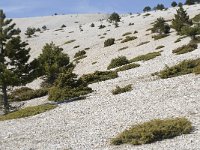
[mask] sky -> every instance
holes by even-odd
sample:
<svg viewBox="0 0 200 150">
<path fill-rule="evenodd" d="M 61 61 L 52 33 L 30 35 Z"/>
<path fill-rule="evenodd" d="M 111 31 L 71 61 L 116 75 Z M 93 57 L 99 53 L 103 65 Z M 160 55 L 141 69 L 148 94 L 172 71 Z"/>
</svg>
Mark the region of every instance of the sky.
<svg viewBox="0 0 200 150">
<path fill-rule="evenodd" d="M 12 18 L 34 17 L 39 16 L 47 16 L 55 14 L 55 13 L 60 14 L 67 14 L 88 13 L 110 13 L 114 12 L 121 13 L 127 13 L 131 12 L 134 13 L 141 12 L 145 6 L 149 6 L 153 7 L 160 3 L 164 4 L 168 8 L 173 0 L 0 0 L 0 9 L 3 9 L 6 14 L 7 17 Z M 185 0 L 176 0 L 177 4 L 179 2 L 185 2 Z"/>
</svg>

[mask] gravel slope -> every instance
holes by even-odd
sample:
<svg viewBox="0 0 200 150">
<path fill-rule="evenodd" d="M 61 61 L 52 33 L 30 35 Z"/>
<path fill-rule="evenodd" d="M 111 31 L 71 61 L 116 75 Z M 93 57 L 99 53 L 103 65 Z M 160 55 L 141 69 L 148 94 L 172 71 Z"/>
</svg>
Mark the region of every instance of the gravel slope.
<svg viewBox="0 0 200 150">
<path fill-rule="evenodd" d="M 200 77 L 192 74 L 164 80 L 151 76 L 151 74 L 164 68 L 166 65 L 171 66 L 185 59 L 199 58 L 200 54 L 200 48 L 192 52 L 182 55 L 176 55 L 172 54 L 172 50 L 183 45 L 188 43 L 191 39 L 187 38 L 178 43 L 173 43 L 178 37 L 173 30 L 170 36 L 160 40 L 154 41 L 146 30 L 152 26 L 151 23 L 161 16 L 167 19 L 171 19 L 176 10 L 173 8 L 166 11 L 151 12 L 150 16 L 144 18 L 144 14 L 122 17 L 123 23 L 120 23 L 120 27 L 116 29 L 105 21 L 99 22 L 96 20 L 95 25 L 97 26 L 102 23 L 108 26 L 100 31 L 97 27 L 90 29 L 91 19 L 85 20 L 86 24 L 83 27 L 83 32 L 79 31 L 78 25 L 71 24 L 70 27 L 58 32 L 54 29 L 60 27 L 59 15 L 56 24 L 52 21 L 45 20 L 50 29 L 40 34 L 36 37 L 28 39 L 23 35 L 23 39 L 28 40 L 32 49 L 31 53 L 32 59 L 36 57 L 41 53 L 41 49 L 46 42 L 54 41 L 57 45 L 61 45 L 71 58 L 78 51 L 90 46 L 90 48 L 87 52 L 87 58 L 83 59 L 75 68 L 75 72 L 80 75 L 98 70 L 105 70 L 111 59 L 122 55 L 131 58 L 143 54 L 154 51 L 157 46 L 164 45 L 162 55 L 152 60 L 145 62 L 140 62 L 140 67 L 119 73 L 119 77 L 115 79 L 90 85 L 94 91 L 84 100 L 61 104 L 55 109 L 32 117 L 8 121 L 0 122 L 0 150 L 14 150 L 18 149 L 23 150 L 31 149 L 46 150 L 62 150 L 66 149 L 77 150 L 173 150 L 200 150 L 200 89 Z M 193 124 L 194 130 L 191 134 L 177 137 L 172 139 L 161 141 L 151 144 L 139 146 L 124 145 L 120 146 L 110 146 L 110 139 L 120 132 L 134 124 L 158 118 L 169 118 L 171 117 L 187 117 Z M 114 45 L 110 47 L 104 48 L 103 43 L 105 39 L 113 37 L 117 39 L 122 38 L 122 34 L 128 32 L 134 32 L 136 29 L 139 33 L 135 35 L 139 38 L 134 41 L 122 44 L 118 42 Z M 126 85 L 133 84 L 133 91 L 113 96 L 110 92 L 118 85 Z M 191 17 L 200 12 L 200 5 L 188 7 L 188 11 Z M 27 21 L 24 25 L 17 20 L 18 25 L 24 29 L 28 26 L 38 24 L 30 19 L 24 19 Z M 46 101 L 47 97 L 45 97 L 28 102 L 27 105 L 33 105 L 42 103 Z M 64 41 L 76 38 L 76 42 L 68 45 L 63 45 Z M 37 80 L 27 86 L 38 88 L 40 80 Z M 138 43 L 150 41 L 150 43 L 137 47 Z M 100 40 L 98 35 L 102 35 L 106 32 L 107 34 L 104 39 Z M 129 48 L 119 52 L 118 49 L 127 45 Z M 39 23 L 44 21 L 44 18 L 37 18 Z M 135 26 L 127 26 L 131 22 L 135 22 Z M 76 45 L 80 45 L 79 49 L 72 49 Z M 97 61 L 96 65 L 92 65 L 93 61 Z M 72 22 L 77 21 L 72 16 Z M 69 34 L 73 29 L 74 33 Z"/>
</svg>

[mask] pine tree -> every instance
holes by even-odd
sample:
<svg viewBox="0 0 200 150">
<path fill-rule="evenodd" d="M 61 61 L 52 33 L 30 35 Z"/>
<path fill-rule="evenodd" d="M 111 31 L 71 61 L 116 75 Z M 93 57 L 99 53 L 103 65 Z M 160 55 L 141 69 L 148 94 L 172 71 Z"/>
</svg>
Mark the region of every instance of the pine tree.
<svg viewBox="0 0 200 150">
<path fill-rule="evenodd" d="M 119 14 L 114 12 L 114 13 L 111 14 L 109 18 L 110 22 L 120 22 L 120 18 L 121 19 L 119 15 Z"/>
<path fill-rule="evenodd" d="M 143 10 L 143 12 L 147 12 L 151 11 L 151 7 L 150 6 L 146 6 Z"/>
<path fill-rule="evenodd" d="M 30 48 L 27 48 L 27 43 L 21 41 L 21 39 L 19 35 L 20 31 L 19 29 L 15 29 L 15 23 L 11 23 L 13 19 L 6 19 L 6 17 L 3 11 L 4 10 L 0 10 L 0 85 L 2 89 L 3 94 L 3 98 L 4 108 L 7 113 L 9 110 L 9 106 L 7 94 L 7 90 L 8 86 L 16 86 L 20 85 L 25 84 L 29 81 L 28 79 L 30 72 L 32 75 L 33 71 L 32 69 L 31 71 L 31 66 L 34 64 L 28 63 L 27 63 L 29 59 L 29 54 Z"/>
<path fill-rule="evenodd" d="M 164 19 L 165 18 L 158 18 L 154 25 L 153 24 L 152 32 L 155 33 L 164 34 L 168 34 L 170 30 L 170 26 L 168 25 Z"/>
<path fill-rule="evenodd" d="M 181 32 L 182 27 L 183 27 L 187 25 L 192 25 L 192 21 L 189 19 L 189 15 L 187 13 L 183 8 L 184 7 L 180 7 L 177 11 L 177 14 L 175 14 L 175 17 L 172 21 L 172 26 L 178 33 L 179 35 Z"/>
<path fill-rule="evenodd" d="M 55 80 L 61 72 L 67 68 L 72 67 L 72 66 L 69 61 L 69 58 L 67 54 L 62 53 L 63 49 L 57 46 L 53 43 L 49 43 L 51 44 L 46 44 L 43 48 L 42 53 L 39 57 L 38 60 L 40 64 L 40 71 L 41 69 L 40 75 L 44 75 L 45 77 L 46 82 L 50 84 L 53 84 Z"/>
</svg>

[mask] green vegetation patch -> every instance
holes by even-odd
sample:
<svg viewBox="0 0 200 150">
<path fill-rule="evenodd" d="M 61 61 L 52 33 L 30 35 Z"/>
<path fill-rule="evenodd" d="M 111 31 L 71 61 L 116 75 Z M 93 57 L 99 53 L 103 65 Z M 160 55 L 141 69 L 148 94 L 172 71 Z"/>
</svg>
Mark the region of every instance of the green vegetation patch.
<svg viewBox="0 0 200 150">
<path fill-rule="evenodd" d="M 128 48 L 128 46 L 124 47 L 123 47 L 118 50 L 119 51 L 120 51 L 124 50 Z"/>
<path fill-rule="evenodd" d="M 195 59 L 197 60 L 185 60 L 174 66 L 170 67 L 166 66 L 166 68 L 158 73 L 158 76 L 162 78 L 162 79 L 174 77 L 188 74 L 192 73 L 199 74 L 200 74 L 200 59 Z"/>
<path fill-rule="evenodd" d="M 170 35 L 164 34 L 160 34 L 156 35 L 152 36 L 152 37 L 154 40 L 158 40 L 166 37 Z"/>
<path fill-rule="evenodd" d="M 108 70 L 114 68 L 124 65 L 129 63 L 129 60 L 124 56 L 118 56 L 120 57 L 111 60 L 111 62 L 107 68 Z"/>
<path fill-rule="evenodd" d="M 134 63 L 130 63 L 132 64 L 127 64 L 120 67 L 115 70 L 117 72 L 125 71 L 128 70 L 139 67 L 141 65 Z"/>
<path fill-rule="evenodd" d="M 200 22 L 200 14 L 199 14 L 195 16 L 192 20 L 195 22 Z"/>
<path fill-rule="evenodd" d="M 148 60 L 156 58 L 156 57 L 161 55 L 161 52 L 153 52 L 151 53 L 150 53 L 143 55 L 138 56 L 130 60 L 130 62 L 144 61 L 148 61 Z"/>
<path fill-rule="evenodd" d="M 23 88 L 17 89 L 13 91 L 8 95 L 9 101 L 24 101 L 36 98 L 42 97 L 47 95 L 48 93 L 48 89 L 46 88 L 34 90 L 26 87 L 21 87 Z"/>
<path fill-rule="evenodd" d="M 115 95 L 123 93 L 128 92 L 132 90 L 132 85 L 130 84 L 124 87 L 122 87 L 116 86 L 116 89 L 112 90 L 112 94 Z"/>
<path fill-rule="evenodd" d="M 189 43 L 190 44 L 184 45 L 172 51 L 174 53 L 178 55 L 190 52 L 195 51 L 193 50 L 197 49 L 198 45 L 197 44 L 193 44 Z"/>
<path fill-rule="evenodd" d="M 78 51 L 74 56 L 74 58 L 77 58 L 82 56 L 86 54 L 86 51 L 84 50 L 80 50 L 82 51 Z"/>
<path fill-rule="evenodd" d="M 132 126 L 130 129 L 126 130 L 120 134 L 115 138 L 114 137 L 111 141 L 112 144 L 116 145 L 127 144 L 125 143 L 136 145 L 147 144 L 152 143 L 156 141 L 160 141 L 165 139 L 169 139 L 174 137 L 179 136 L 183 134 L 189 134 L 192 130 L 192 126 L 190 121 L 189 121 L 185 118 L 176 118 L 174 119 L 167 119 L 163 120 L 157 119 L 151 121 L 136 125 Z"/>
<path fill-rule="evenodd" d="M 115 44 L 115 39 L 113 38 L 109 38 L 111 39 L 107 39 L 104 43 L 104 47 L 107 47 L 112 45 Z"/>
<path fill-rule="evenodd" d="M 116 71 L 96 71 L 96 72 L 89 74 L 83 75 L 81 78 L 83 81 L 89 84 L 90 84 L 103 81 L 113 79 L 118 77 L 118 75 Z"/>
<path fill-rule="evenodd" d="M 53 109 L 57 107 L 57 105 L 49 104 L 46 104 L 37 106 L 29 107 L 13 112 L 9 113 L 5 115 L 0 116 L 0 121 L 8 120 L 12 119 L 23 118 L 36 115 L 47 111 Z"/>
<path fill-rule="evenodd" d="M 132 34 L 132 32 L 128 32 L 126 33 L 125 33 L 121 36 L 126 36 Z"/>
<path fill-rule="evenodd" d="M 134 36 L 126 36 L 126 38 L 120 42 L 123 43 L 124 43 L 135 40 L 136 39 L 138 38 Z"/>
<path fill-rule="evenodd" d="M 136 46 L 140 46 L 148 43 L 151 41 L 144 41 L 146 42 L 142 42 Z"/>
<path fill-rule="evenodd" d="M 158 47 L 157 45 L 156 50 L 164 48 L 166 46 L 161 45 L 159 46 Z"/>
<path fill-rule="evenodd" d="M 63 44 L 69 44 L 75 42 L 77 40 L 70 40 L 68 41 L 67 41 Z"/>
</svg>

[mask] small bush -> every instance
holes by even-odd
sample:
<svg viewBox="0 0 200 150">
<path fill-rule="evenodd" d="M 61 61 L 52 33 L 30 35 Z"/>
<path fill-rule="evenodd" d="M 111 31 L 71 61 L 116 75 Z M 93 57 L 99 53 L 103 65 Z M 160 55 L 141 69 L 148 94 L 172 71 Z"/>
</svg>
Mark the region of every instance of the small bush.
<svg viewBox="0 0 200 150">
<path fill-rule="evenodd" d="M 43 30 L 47 30 L 47 26 L 45 25 L 43 26 L 42 27 Z"/>
<path fill-rule="evenodd" d="M 69 44 L 75 42 L 77 40 L 70 40 L 68 41 L 67 41 L 63 44 Z"/>
<path fill-rule="evenodd" d="M 32 35 L 34 35 L 36 31 L 36 29 L 34 28 L 28 27 L 25 33 L 25 36 L 26 34 L 29 39 Z"/>
<path fill-rule="evenodd" d="M 79 63 L 79 60 L 83 59 L 87 57 L 86 55 L 81 55 L 83 56 L 80 56 L 74 59 L 73 61 L 77 63 Z"/>
<path fill-rule="evenodd" d="M 126 36 L 132 34 L 131 32 L 126 32 L 128 33 L 125 33 L 121 36 Z"/>
<path fill-rule="evenodd" d="M 166 37 L 170 35 L 164 34 L 160 34 L 156 35 L 152 36 L 152 37 L 154 40 L 158 40 Z"/>
<path fill-rule="evenodd" d="M 36 98 L 42 97 L 47 95 L 48 93 L 48 89 L 39 89 L 35 90 L 25 87 L 21 87 L 23 88 L 17 89 L 11 92 L 8 96 L 10 101 L 24 101 Z"/>
<path fill-rule="evenodd" d="M 120 67 L 115 70 L 117 72 L 119 72 L 128 70 L 141 66 L 138 64 L 133 63 L 131 64 L 127 64 Z"/>
<path fill-rule="evenodd" d="M 148 43 L 151 41 L 144 41 L 146 42 L 142 42 L 136 46 L 140 46 Z"/>
<path fill-rule="evenodd" d="M 181 41 L 182 40 L 178 38 L 175 42 L 174 40 L 174 43 L 177 43 Z"/>
<path fill-rule="evenodd" d="M 37 106 L 32 107 L 28 107 L 14 112 L 9 113 L 5 115 L 0 116 L 0 121 L 8 120 L 12 119 L 23 118 L 36 115 L 47 111 L 53 109 L 57 107 L 56 105 L 50 104 L 46 104 Z"/>
<path fill-rule="evenodd" d="M 151 53 L 150 53 L 143 55 L 138 56 L 130 60 L 130 62 L 143 61 L 148 61 L 148 60 L 156 58 L 156 57 L 161 55 L 161 52 L 153 52 Z"/>
<path fill-rule="evenodd" d="M 172 51 L 172 52 L 177 54 L 178 55 L 190 52 L 195 50 L 195 48 L 196 50 L 198 46 L 196 45 L 198 44 L 191 44 L 189 43 L 188 45 L 184 45 Z"/>
<path fill-rule="evenodd" d="M 128 42 L 134 40 L 138 38 L 134 36 L 126 36 L 126 38 L 120 42 L 123 43 Z"/>
<path fill-rule="evenodd" d="M 83 50 L 89 50 L 91 48 L 86 48 Z"/>
<path fill-rule="evenodd" d="M 199 74 L 200 72 L 199 73 L 200 63 L 200 59 L 195 59 L 197 60 L 185 60 L 174 66 L 170 67 L 166 66 L 167 67 L 163 70 L 159 72 L 158 76 L 162 78 L 163 79 L 179 76 L 188 74 L 192 73 Z"/>
<path fill-rule="evenodd" d="M 164 48 L 166 46 L 161 45 L 159 46 L 158 47 L 157 45 L 156 50 Z"/>
<path fill-rule="evenodd" d="M 106 27 L 105 25 L 101 25 L 100 24 L 99 29 L 102 29 Z"/>
<path fill-rule="evenodd" d="M 112 94 L 115 95 L 123 93 L 128 92 L 132 90 L 132 85 L 130 85 L 132 84 L 128 85 L 124 87 L 122 87 L 116 86 L 116 89 L 112 90 Z"/>
<path fill-rule="evenodd" d="M 112 45 L 115 44 L 115 39 L 113 38 L 109 38 L 111 39 L 107 39 L 104 43 L 104 47 L 107 47 Z"/>
<path fill-rule="evenodd" d="M 152 15 L 149 13 L 147 13 L 142 16 L 146 16 L 145 17 Z"/>
<path fill-rule="evenodd" d="M 164 140 L 165 139 L 169 139 L 174 137 L 179 136 L 183 134 L 189 134 L 192 130 L 192 126 L 190 121 L 189 121 L 185 118 L 177 118 L 173 119 L 167 119 L 163 120 L 157 119 L 151 121 L 136 125 L 132 126 L 130 129 L 126 130 L 120 134 L 115 138 L 112 139 L 111 143 L 115 145 L 125 144 L 126 143 L 130 144 L 137 145 L 152 143 L 156 141 Z"/>
<path fill-rule="evenodd" d="M 82 51 L 78 51 L 75 55 L 74 58 L 77 58 L 82 56 L 86 54 L 86 51 L 84 50 L 80 50 Z"/>
<path fill-rule="evenodd" d="M 76 46 L 72 47 L 75 49 L 81 47 L 78 45 Z"/>
<path fill-rule="evenodd" d="M 94 27 L 95 27 L 95 24 L 93 23 L 89 26 Z"/>
<path fill-rule="evenodd" d="M 117 58 L 111 60 L 111 62 L 107 68 L 108 70 L 114 68 L 124 65 L 129 63 L 129 61 L 125 56 L 121 56 Z"/>
<path fill-rule="evenodd" d="M 200 22 L 200 14 L 196 15 L 193 19 L 192 18 L 193 22 Z"/>
<path fill-rule="evenodd" d="M 128 46 L 124 47 L 123 47 L 118 50 L 119 51 L 124 50 L 128 48 Z"/>
<path fill-rule="evenodd" d="M 114 13 L 111 14 L 109 18 L 109 21 L 114 22 L 120 22 L 120 18 L 121 19 L 119 15 L 120 14 L 118 14 L 114 12 Z"/>
<path fill-rule="evenodd" d="M 61 27 L 61 28 L 65 28 L 67 26 L 63 24 Z"/>
<path fill-rule="evenodd" d="M 133 23 L 129 23 L 129 26 L 133 26 L 135 24 Z"/>
<path fill-rule="evenodd" d="M 103 81 L 113 79 L 118 77 L 118 76 L 117 72 L 113 71 L 97 71 L 91 74 L 87 74 L 82 76 L 81 79 L 85 82 L 89 84 L 90 84 Z"/>
</svg>

